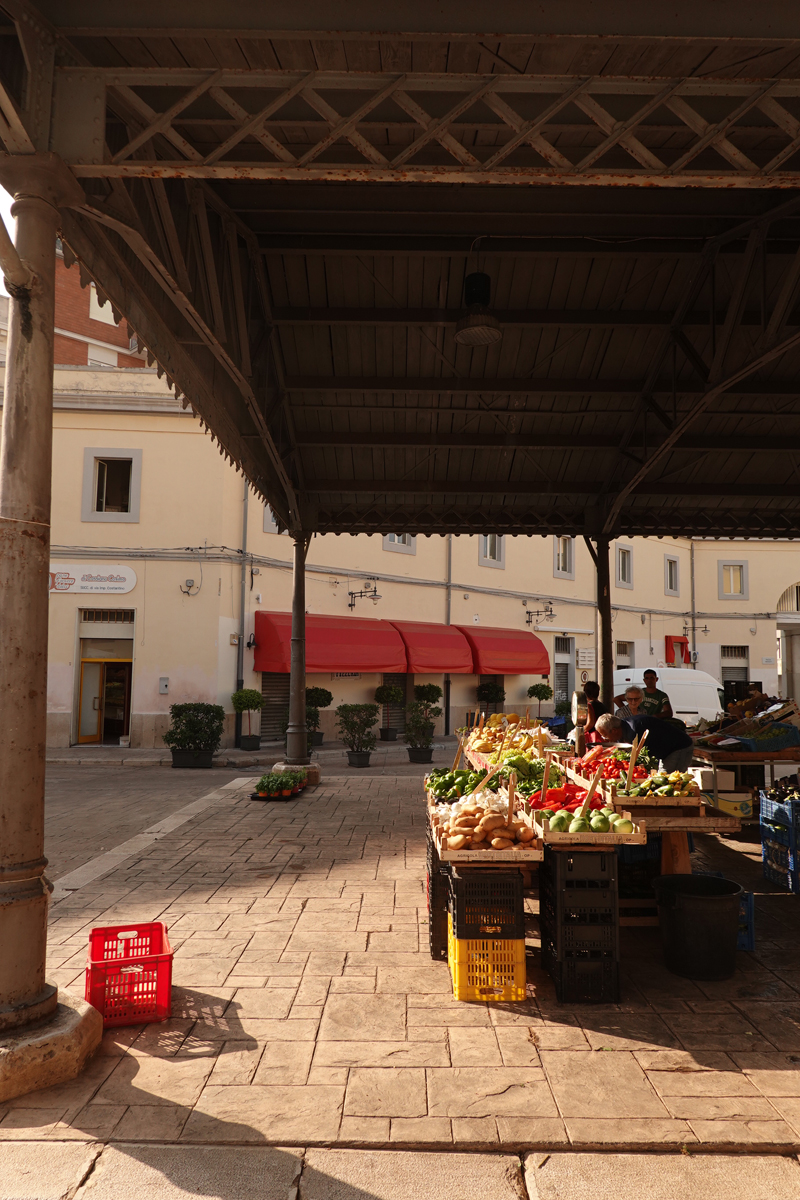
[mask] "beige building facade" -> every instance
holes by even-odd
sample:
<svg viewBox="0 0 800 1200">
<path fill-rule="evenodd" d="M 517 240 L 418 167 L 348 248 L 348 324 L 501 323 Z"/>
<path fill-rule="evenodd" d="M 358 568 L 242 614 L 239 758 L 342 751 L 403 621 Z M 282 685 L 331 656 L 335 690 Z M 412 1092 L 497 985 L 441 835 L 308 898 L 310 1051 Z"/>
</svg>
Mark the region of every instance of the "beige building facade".
<svg viewBox="0 0 800 1200">
<path fill-rule="evenodd" d="M 189 412 L 183 409 L 153 369 L 87 365 L 56 366 L 55 387 L 48 742 L 52 746 L 130 741 L 130 746 L 160 747 L 172 703 L 199 700 L 223 704 L 229 714 L 225 742 L 233 744 L 230 696 L 236 685 L 238 640 L 244 634 L 244 686 L 261 688 L 264 681 L 254 669 L 254 620 L 256 611 L 289 612 L 291 601 L 291 540 L 276 530 L 271 515 Z M 581 538 L 409 537 L 401 534 L 313 537 L 307 561 L 308 613 L 530 630 L 544 643 L 550 659 L 549 684 L 565 699 L 577 684 L 596 676 L 597 633 L 593 563 Z M 794 544 L 785 542 L 634 539 L 612 545 L 614 649 L 616 666 L 664 666 L 674 643 L 715 679 L 757 679 L 769 693 L 800 694 L 800 558 Z M 323 731 L 332 736 L 337 703 L 371 700 L 381 674 L 355 674 L 343 670 L 307 679 L 334 692 L 334 705 L 323 713 Z M 476 702 L 477 675 L 452 675 L 448 727 L 454 730 Z M 542 677 L 505 675 L 506 710 L 527 705 L 527 687 Z M 440 674 L 404 682 L 433 682 L 444 683 Z"/>
</svg>

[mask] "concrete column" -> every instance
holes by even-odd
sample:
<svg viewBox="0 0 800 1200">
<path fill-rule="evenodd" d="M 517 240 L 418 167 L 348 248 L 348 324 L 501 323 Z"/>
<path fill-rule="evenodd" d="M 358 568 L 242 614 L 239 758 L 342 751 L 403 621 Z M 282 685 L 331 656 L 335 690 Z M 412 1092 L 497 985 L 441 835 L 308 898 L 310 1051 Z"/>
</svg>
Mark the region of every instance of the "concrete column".
<svg viewBox="0 0 800 1200">
<path fill-rule="evenodd" d="M 305 693 L 306 679 L 305 627 L 305 560 L 308 543 L 303 535 L 294 537 L 291 652 L 290 673 L 289 721 L 287 733 L 287 748 L 286 763 L 296 765 L 309 764 Z"/>
<path fill-rule="evenodd" d="M 0 1032 L 41 1019 L 56 1010 L 57 988 L 45 983 L 46 923 L 49 892 L 44 873 L 44 794 L 52 435 L 55 245 L 60 219 L 57 203 L 80 202 L 81 190 L 63 163 L 53 155 L 6 156 L 0 163 L 0 181 L 16 198 L 11 212 L 17 220 L 16 249 L 33 276 L 29 287 L 10 284 L 9 326 L 0 457 L 0 864 Z"/>
</svg>

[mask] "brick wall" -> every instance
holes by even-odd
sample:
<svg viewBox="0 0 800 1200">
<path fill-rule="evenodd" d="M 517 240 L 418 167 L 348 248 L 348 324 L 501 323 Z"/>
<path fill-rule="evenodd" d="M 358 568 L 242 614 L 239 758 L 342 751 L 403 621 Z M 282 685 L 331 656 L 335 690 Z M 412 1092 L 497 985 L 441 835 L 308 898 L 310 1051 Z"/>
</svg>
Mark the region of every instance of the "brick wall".
<svg viewBox="0 0 800 1200">
<path fill-rule="evenodd" d="M 55 326 L 122 348 L 128 352 L 129 344 L 127 325 L 124 321 L 118 326 L 98 321 L 90 317 L 90 288 L 81 286 L 79 272 L 77 266 L 67 269 L 62 258 L 58 257 L 56 261 L 55 288 Z M 87 345 L 56 335 L 55 362 L 62 364 L 87 364 Z M 119 366 L 142 365 L 141 360 L 133 359 L 126 353 L 124 362 L 120 361 Z"/>
<path fill-rule="evenodd" d="M 86 343 L 55 334 L 54 363 L 60 365 L 87 365 L 88 357 L 88 347 Z"/>
</svg>

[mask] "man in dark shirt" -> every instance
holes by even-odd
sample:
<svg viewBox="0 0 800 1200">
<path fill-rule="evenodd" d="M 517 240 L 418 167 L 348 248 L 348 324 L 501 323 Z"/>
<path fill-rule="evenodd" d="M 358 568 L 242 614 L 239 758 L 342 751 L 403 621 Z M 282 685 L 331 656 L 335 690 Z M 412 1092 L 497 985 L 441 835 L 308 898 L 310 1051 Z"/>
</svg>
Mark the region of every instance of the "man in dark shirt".
<svg viewBox="0 0 800 1200">
<path fill-rule="evenodd" d="M 659 759 L 663 770 L 667 772 L 689 770 L 693 754 L 693 742 L 684 728 L 653 716 L 637 715 L 624 720 L 606 713 L 597 720 L 596 729 L 605 742 L 632 742 L 634 736 L 640 737 L 647 730 L 646 748 L 653 757 Z"/>
</svg>

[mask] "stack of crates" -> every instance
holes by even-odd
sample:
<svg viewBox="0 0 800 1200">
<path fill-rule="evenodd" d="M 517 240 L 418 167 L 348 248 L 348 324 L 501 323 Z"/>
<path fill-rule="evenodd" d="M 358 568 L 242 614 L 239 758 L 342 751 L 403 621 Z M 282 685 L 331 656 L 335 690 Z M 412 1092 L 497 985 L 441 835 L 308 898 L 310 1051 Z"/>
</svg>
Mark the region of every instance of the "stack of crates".
<svg viewBox="0 0 800 1200">
<path fill-rule="evenodd" d="M 616 1003 L 619 999 L 619 938 L 618 859 L 613 849 L 609 852 L 556 850 L 546 846 L 540 870 L 540 918 L 543 966 L 553 977 L 559 1003 Z"/>
<path fill-rule="evenodd" d="M 765 878 L 794 893 L 800 892 L 800 865 L 798 861 L 798 839 L 800 835 L 800 802 L 793 800 L 773 800 L 763 791 L 760 798 L 760 812 L 763 873 Z"/>
<path fill-rule="evenodd" d="M 449 893 L 447 877 L 448 873 L 447 864 L 441 863 L 430 829 L 427 840 L 427 897 L 430 953 L 433 960 L 447 960 L 448 936 L 447 922 Z"/>
<path fill-rule="evenodd" d="M 526 974 L 523 881 L 519 871 L 509 871 L 453 868 L 449 875 L 448 958 L 455 1000 L 464 1001 L 523 1001 L 526 997 Z"/>
</svg>

